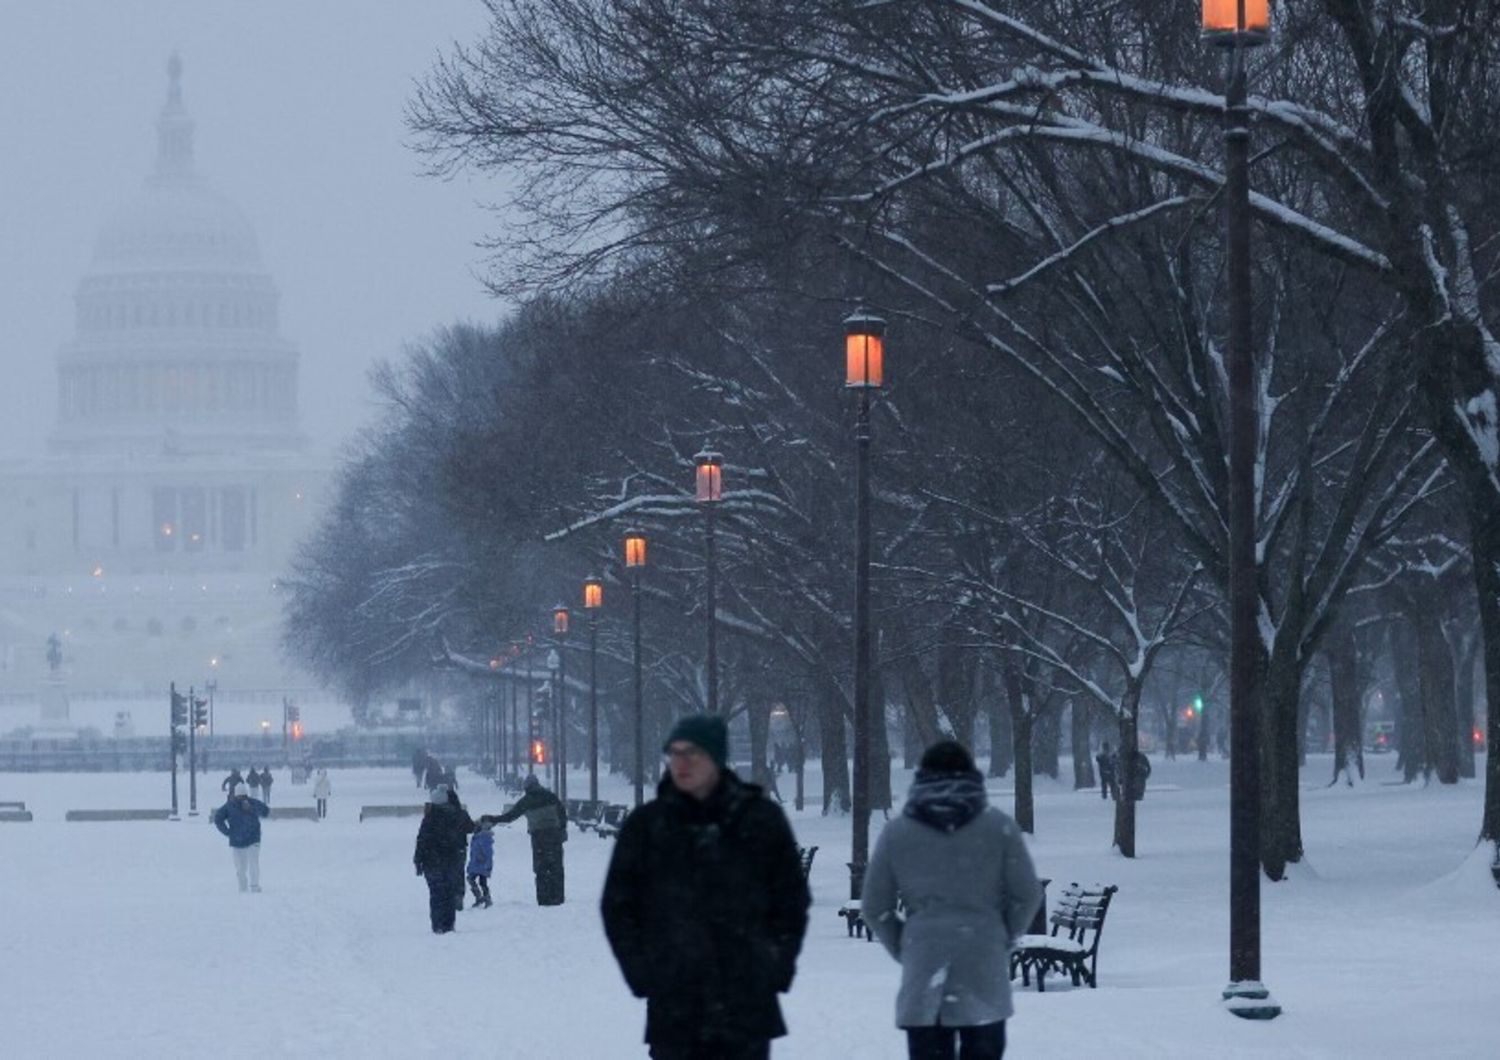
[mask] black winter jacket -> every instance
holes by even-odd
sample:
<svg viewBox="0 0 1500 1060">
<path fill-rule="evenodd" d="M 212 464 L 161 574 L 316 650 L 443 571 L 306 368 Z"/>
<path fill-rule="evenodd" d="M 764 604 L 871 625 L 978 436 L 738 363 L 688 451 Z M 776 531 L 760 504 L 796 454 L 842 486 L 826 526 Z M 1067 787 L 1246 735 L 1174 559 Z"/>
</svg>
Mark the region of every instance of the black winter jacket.
<svg viewBox="0 0 1500 1060">
<path fill-rule="evenodd" d="M 810 897 L 802 875 L 794 836 L 782 811 L 757 788 L 726 770 L 716 791 L 701 802 L 678 791 L 669 776 L 661 781 L 656 799 L 629 814 L 618 837 L 606 879 L 601 906 L 607 937 L 631 991 L 648 1000 L 646 1038 L 647 1042 L 754 1042 L 786 1034 L 776 995 L 790 988 L 807 923 Z"/>
<path fill-rule="evenodd" d="M 414 862 L 419 872 L 456 866 L 461 873 L 467 853 L 468 837 L 475 827 L 473 820 L 451 792 L 448 804 L 427 806 L 420 826 L 415 849 Z"/>
</svg>

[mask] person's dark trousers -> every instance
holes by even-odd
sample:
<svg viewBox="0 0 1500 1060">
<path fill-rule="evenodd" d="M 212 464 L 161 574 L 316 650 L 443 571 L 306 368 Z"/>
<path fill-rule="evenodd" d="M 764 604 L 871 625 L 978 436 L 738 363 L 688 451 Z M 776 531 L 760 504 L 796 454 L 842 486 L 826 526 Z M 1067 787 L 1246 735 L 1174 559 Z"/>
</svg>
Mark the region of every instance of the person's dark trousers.
<svg viewBox="0 0 1500 1060">
<path fill-rule="evenodd" d="M 770 1040 L 759 1040 L 746 1043 L 709 1042 L 693 1043 L 655 1043 L 650 1046 L 650 1057 L 654 1060 L 770 1060 Z"/>
<path fill-rule="evenodd" d="M 487 904 L 491 902 L 490 889 L 488 883 L 488 877 L 480 875 L 470 875 L 468 878 L 470 889 L 476 903 L 483 903 Z"/>
<path fill-rule="evenodd" d="M 455 891 L 461 895 L 464 887 L 462 865 L 457 867 L 449 866 L 427 869 L 424 874 L 429 890 L 431 928 L 435 932 L 444 932 L 453 930 L 456 918 Z"/>
<path fill-rule="evenodd" d="M 1005 1020 L 995 1023 L 957 1028 L 940 1026 L 907 1028 L 909 1060 L 998 1060 L 1003 1056 L 1005 1048 Z"/>
<path fill-rule="evenodd" d="M 560 830 L 553 829 L 531 833 L 537 904 L 541 906 L 557 905 L 564 903 L 565 893 L 563 843 Z"/>
<path fill-rule="evenodd" d="M 316 799 L 317 805 L 317 812 L 320 819 L 326 818 L 327 812 L 327 800 L 322 798 Z"/>
</svg>

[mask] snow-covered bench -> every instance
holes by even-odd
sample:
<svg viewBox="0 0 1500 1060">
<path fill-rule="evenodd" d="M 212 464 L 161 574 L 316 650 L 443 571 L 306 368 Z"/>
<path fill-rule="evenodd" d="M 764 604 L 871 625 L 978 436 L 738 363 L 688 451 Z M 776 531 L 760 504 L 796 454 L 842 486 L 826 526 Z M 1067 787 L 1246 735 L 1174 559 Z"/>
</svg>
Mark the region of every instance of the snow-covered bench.
<svg viewBox="0 0 1500 1060">
<path fill-rule="evenodd" d="M 1050 934 L 1029 934 L 1021 936 L 1011 955 L 1010 978 L 1020 971 L 1024 985 L 1029 985 L 1032 971 L 1036 974 L 1038 992 L 1045 991 L 1044 978 L 1049 971 L 1068 972 L 1074 987 L 1086 982 L 1091 988 L 1096 986 L 1097 954 L 1104 921 L 1113 895 L 1119 889 L 1114 885 L 1081 885 L 1075 882 L 1068 885 L 1062 892 L 1050 917 L 1052 928 Z"/>
<path fill-rule="evenodd" d="M 606 806 L 601 817 L 593 829 L 600 838 L 617 836 L 631 808 L 617 803 Z"/>
<path fill-rule="evenodd" d="M 588 831 L 597 827 L 603 819 L 606 803 L 598 800 L 584 800 L 571 800 L 569 810 L 569 819 L 582 831 Z"/>
</svg>

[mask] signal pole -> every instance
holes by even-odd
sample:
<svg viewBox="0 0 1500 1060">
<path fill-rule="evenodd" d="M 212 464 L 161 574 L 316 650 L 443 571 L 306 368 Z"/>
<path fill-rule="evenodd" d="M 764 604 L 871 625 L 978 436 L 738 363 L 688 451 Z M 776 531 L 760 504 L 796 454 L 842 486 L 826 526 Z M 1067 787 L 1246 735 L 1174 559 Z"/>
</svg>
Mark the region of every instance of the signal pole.
<svg viewBox="0 0 1500 1060">
<path fill-rule="evenodd" d="M 197 816 L 196 793 L 196 731 L 195 716 L 197 712 L 197 704 L 194 687 L 190 686 L 188 697 L 188 703 L 190 716 L 188 725 L 190 805 L 189 816 Z"/>
</svg>

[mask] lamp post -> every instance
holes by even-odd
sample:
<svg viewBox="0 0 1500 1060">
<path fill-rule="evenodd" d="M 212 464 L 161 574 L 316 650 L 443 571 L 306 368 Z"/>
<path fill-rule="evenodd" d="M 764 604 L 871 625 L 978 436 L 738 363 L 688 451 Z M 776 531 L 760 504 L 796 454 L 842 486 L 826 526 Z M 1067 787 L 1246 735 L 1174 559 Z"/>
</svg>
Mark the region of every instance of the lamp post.
<svg viewBox="0 0 1500 1060">
<path fill-rule="evenodd" d="M 722 496 L 722 455 L 706 448 L 695 455 L 696 475 L 696 501 L 704 511 L 705 523 L 707 656 L 707 712 L 712 715 L 719 714 L 716 620 L 716 586 L 715 513 Z"/>
<path fill-rule="evenodd" d="M 644 739 L 641 626 L 641 576 L 646 563 L 647 538 L 642 530 L 628 530 L 624 536 L 625 564 L 631 576 L 633 604 L 634 730 L 633 784 L 634 788 L 634 806 L 639 807 L 643 802 L 644 768 Z"/>
<path fill-rule="evenodd" d="M 561 727 L 562 663 L 561 654 L 555 647 L 548 651 L 546 662 L 550 675 L 549 711 L 552 734 L 551 779 L 553 791 L 562 799 L 562 785 L 560 767 Z"/>
<path fill-rule="evenodd" d="M 844 321 L 846 332 L 846 388 L 855 390 L 859 401 L 855 430 L 856 452 L 856 522 L 854 695 L 853 709 L 852 842 L 850 869 L 850 898 L 860 899 L 869 850 L 870 785 L 869 781 L 870 719 L 870 633 L 869 570 L 871 545 L 869 452 L 871 439 L 870 408 L 872 393 L 883 386 L 883 341 L 885 320 L 859 309 Z"/>
<path fill-rule="evenodd" d="M 1268 0 L 1202 0 L 1202 24 L 1205 40 L 1229 50 L 1230 68 L 1225 104 L 1225 210 L 1228 299 L 1229 511 L 1229 581 L 1231 640 L 1230 709 L 1232 743 L 1230 847 L 1230 981 L 1221 994 L 1230 1012 L 1246 1018 L 1271 1019 L 1281 1012 L 1260 979 L 1260 743 L 1256 701 L 1257 603 L 1255 557 L 1255 467 L 1258 433 L 1253 371 L 1248 153 L 1250 117 L 1247 105 L 1246 53 L 1269 38 Z"/>
<path fill-rule="evenodd" d="M 558 651 L 558 692 L 556 718 L 557 762 L 558 787 L 556 791 L 560 799 L 567 800 L 567 735 L 568 719 L 566 685 L 565 652 Z M 553 608 L 554 635 L 558 638 L 560 647 L 564 644 L 570 629 L 570 611 L 565 605 L 560 604 Z"/>
<path fill-rule="evenodd" d="M 597 696 L 597 613 L 602 604 L 603 584 L 600 578 L 591 576 L 584 581 L 584 606 L 589 618 L 590 683 L 589 748 L 589 799 L 595 803 L 598 799 L 598 719 Z"/>
</svg>

